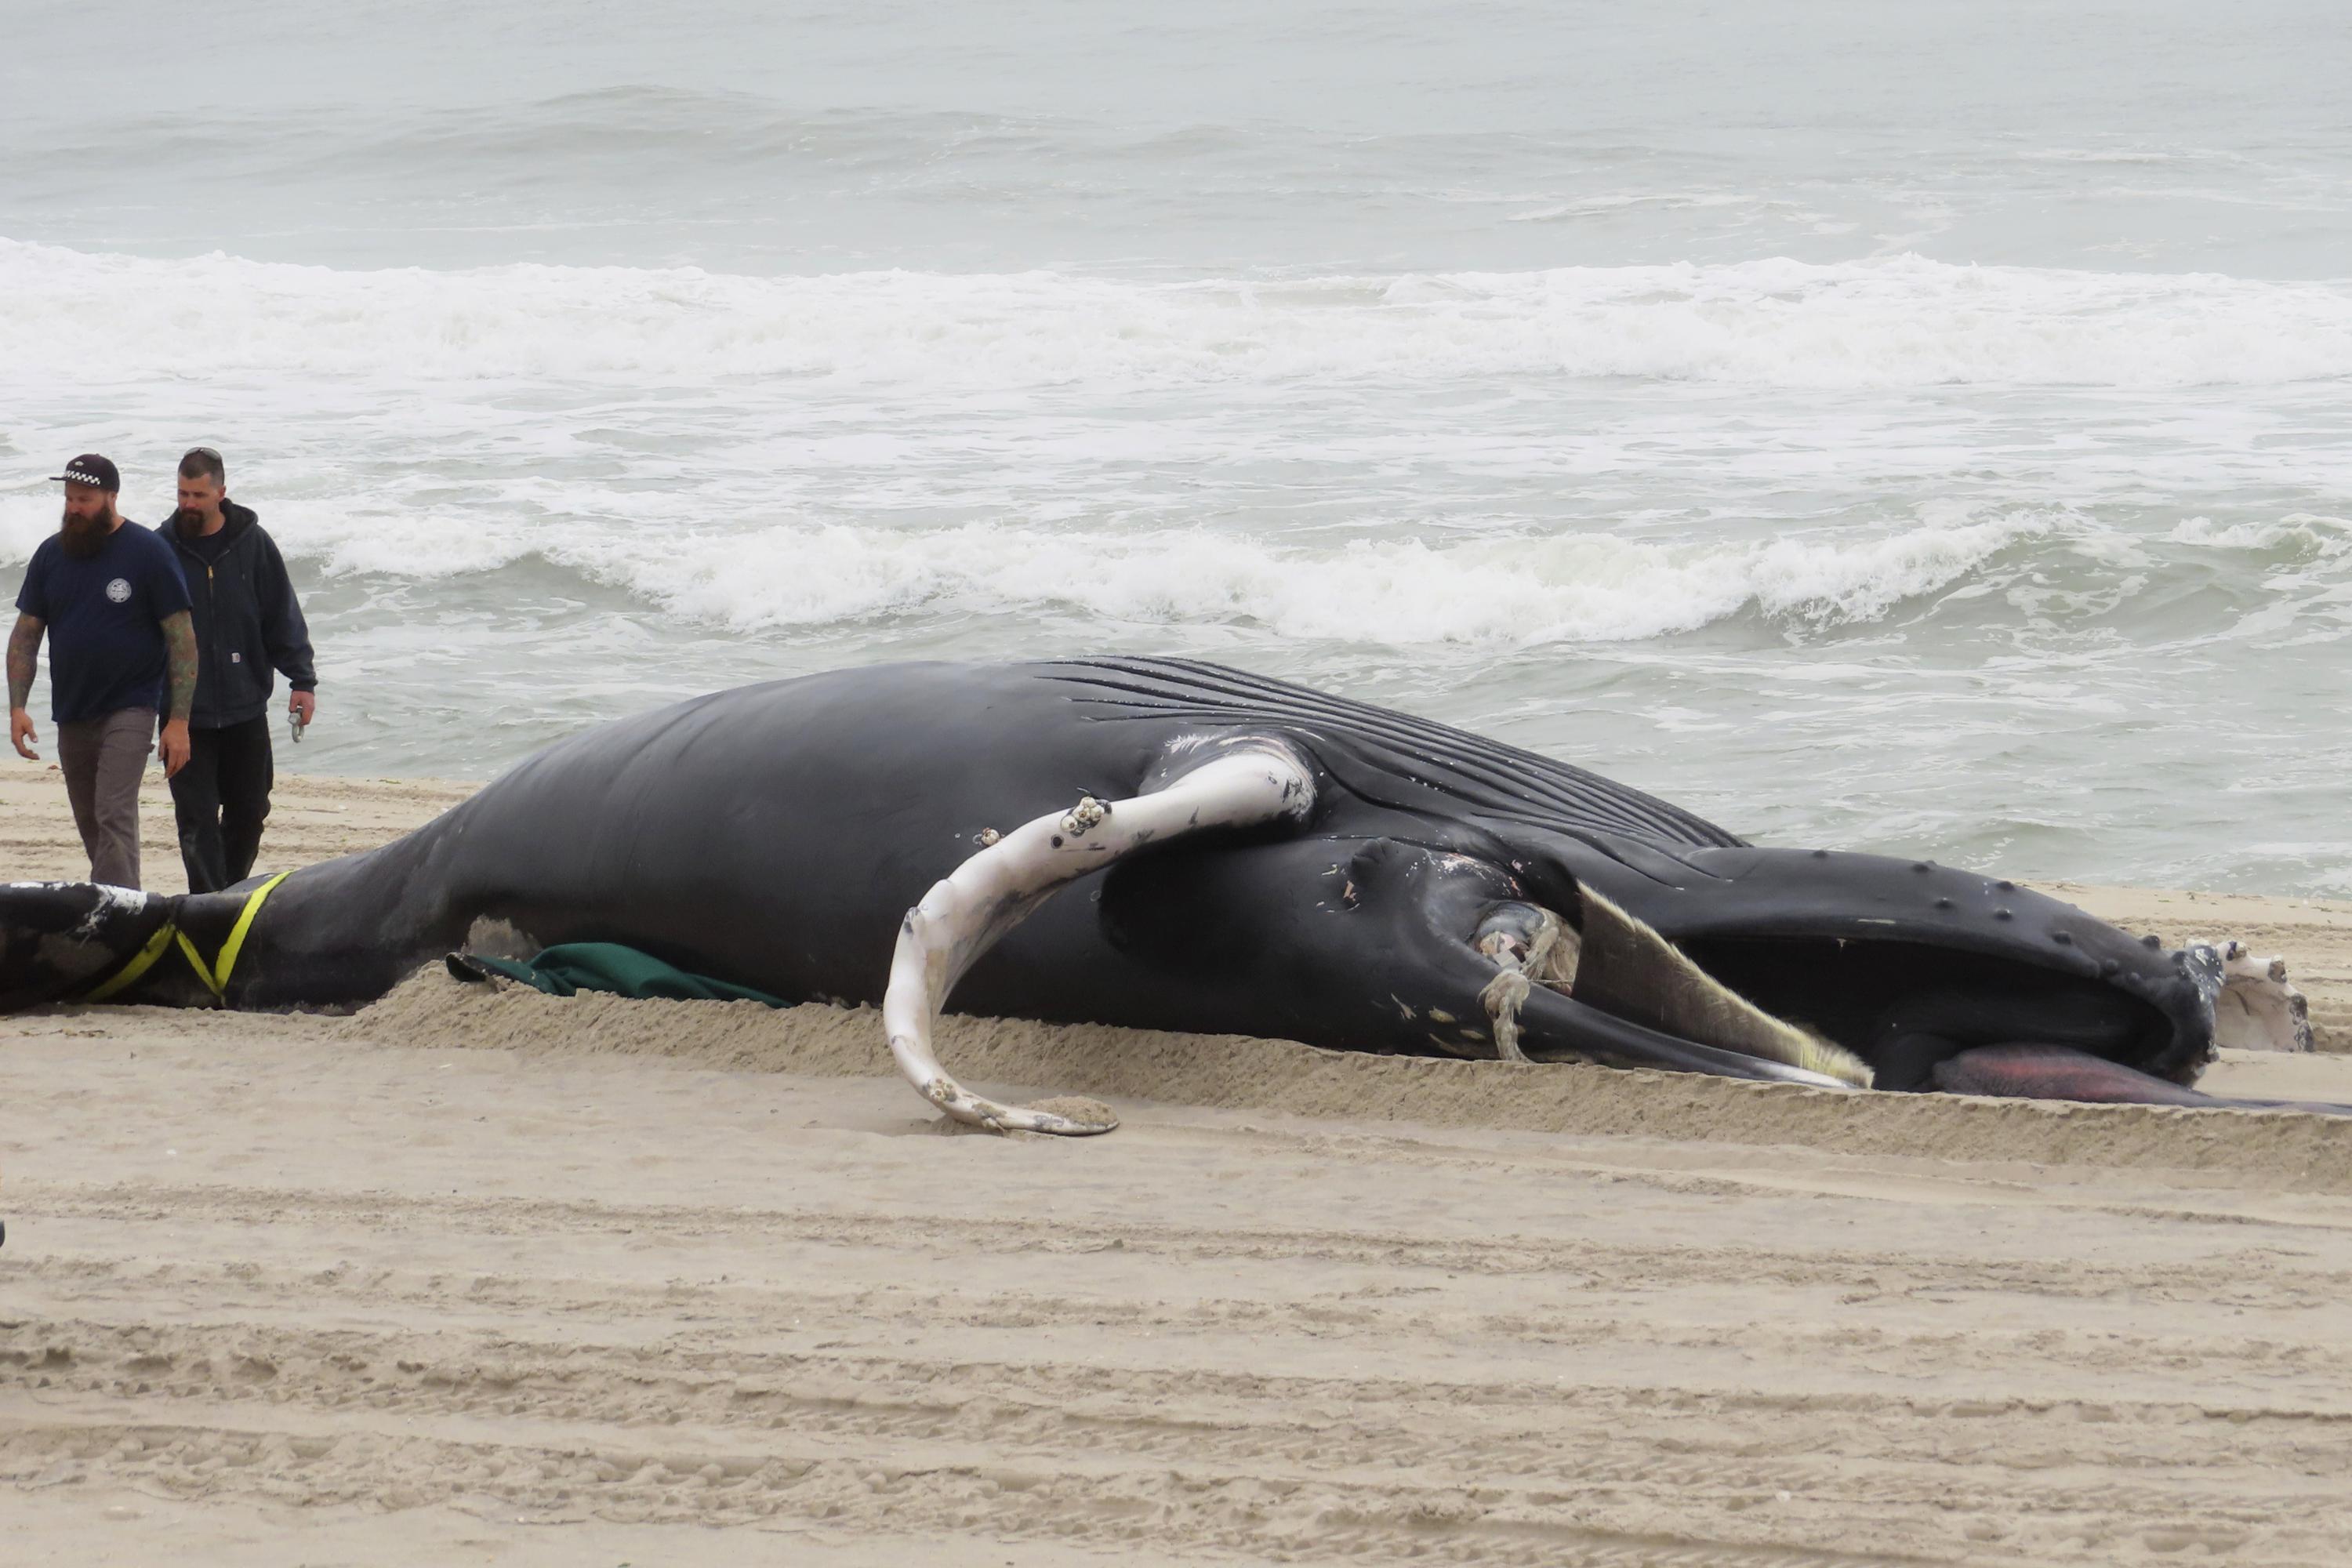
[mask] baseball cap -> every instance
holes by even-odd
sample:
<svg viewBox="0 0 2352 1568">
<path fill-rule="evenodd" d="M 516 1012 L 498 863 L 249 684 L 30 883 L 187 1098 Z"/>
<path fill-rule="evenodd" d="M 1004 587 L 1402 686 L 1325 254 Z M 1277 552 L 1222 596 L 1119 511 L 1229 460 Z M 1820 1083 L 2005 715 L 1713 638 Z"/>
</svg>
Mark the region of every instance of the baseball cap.
<svg viewBox="0 0 2352 1568">
<path fill-rule="evenodd" d="M 108 492 L 120 492 L 120 472 L 110 459 L 97 454 L 85 454 L 75 458 L 67 465 L 64 474 L 50 477 L 52 480 L 82 485 Z"/>
</svg>

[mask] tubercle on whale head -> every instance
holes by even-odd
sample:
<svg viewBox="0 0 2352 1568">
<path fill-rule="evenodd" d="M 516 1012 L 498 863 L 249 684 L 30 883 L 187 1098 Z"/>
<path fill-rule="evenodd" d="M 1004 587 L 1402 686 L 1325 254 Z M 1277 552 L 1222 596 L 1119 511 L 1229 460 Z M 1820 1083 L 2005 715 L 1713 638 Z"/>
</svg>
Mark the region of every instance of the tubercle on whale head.
<svg viewBox="0 0 2352 1568">
<path fill-rule="evenodd" d="M 79 997 L 119 972 L 173 916 L 182 900 L 89 882 L 22 881 L 0 884 L 0 1015 Z"/>
</svg>

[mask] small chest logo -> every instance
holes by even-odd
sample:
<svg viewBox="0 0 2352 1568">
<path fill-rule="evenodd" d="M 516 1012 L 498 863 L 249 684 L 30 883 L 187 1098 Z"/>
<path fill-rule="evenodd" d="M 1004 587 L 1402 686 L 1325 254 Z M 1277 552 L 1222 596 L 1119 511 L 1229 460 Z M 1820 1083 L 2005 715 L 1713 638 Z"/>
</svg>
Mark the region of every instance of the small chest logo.
<svg viewBox="0 0 2352 1568">
<path fill-rule="evenodd" d="M 131 587 L 126 579 L 119 577 L 109 582 L 104 592 L 110 602 L 118 605 L 126 603 L 131 595 Z"/>
</svg>

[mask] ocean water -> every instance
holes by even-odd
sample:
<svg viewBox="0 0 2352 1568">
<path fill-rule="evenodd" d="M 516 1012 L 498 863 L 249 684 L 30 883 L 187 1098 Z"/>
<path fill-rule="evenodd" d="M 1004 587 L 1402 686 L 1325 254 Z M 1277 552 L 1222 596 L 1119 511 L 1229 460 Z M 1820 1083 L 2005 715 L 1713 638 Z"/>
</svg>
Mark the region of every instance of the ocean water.
<svg viewBox="0 0 2352 1568">
<path fill-rule="evenodd" d="M 0 588 L 56 522 L 56 465 L 87 448 L 122 463 L 131 517 L 160 517 L 181 448 L 212 443 L 290 558 L 320 652 L 322 721 L 281 766 L 481 776 L 596 719 L 734 682 L 887 658 L 1180 650 L 1323 684 L 1483 730 L 1642 784 L 1760 840 L 1916 854 L 2036 876 L 2352 895 L 2351 743 L 2341 718 L 2352 644 L 2352 16 L 2326 4 L 1545 4 L 827 5 L 221 2 L 196 17 L 158 0 L 14 0 L 0 68 Z"/>
</svg>

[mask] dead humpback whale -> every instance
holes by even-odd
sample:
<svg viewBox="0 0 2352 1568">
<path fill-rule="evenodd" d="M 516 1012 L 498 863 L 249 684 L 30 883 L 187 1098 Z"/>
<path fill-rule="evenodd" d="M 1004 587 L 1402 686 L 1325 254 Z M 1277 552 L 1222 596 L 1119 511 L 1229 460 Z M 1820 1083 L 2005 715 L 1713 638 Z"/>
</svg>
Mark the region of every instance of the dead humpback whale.
<svg viewBox="0 0 2352 1568">
<path fill-rule="evenodd" d="M 929 1046 L 937 1011 L 1286 1038 L 1339 1049 L 1659 1068 L 1822 1086 L 2210 1104 L 2189 1086 L 2213 1052 L 2215 1002 L 2226 984 L 2276 984 L 2255 971 L 2233 977 L 2210 948 L 2168 952 L 2010 881 L 1911 859 L 1751 845 L 1678 807 L 1574 766 L 1434 722 L 1217 665 L 1169 658 L 1111 658 L 999 664 L 876 665 L 730 690 L 599 727 L 539 752 L 432 823 L 387 846 L 215 894 L 156 898 L 68 882 L 0 888 L 0 1011 L 75 999 L 262 1008 L 361 1004 L 462 943 L 478 921 L 504 921 L 538 942 L 620 942 L 690 970 L 785 997 L 881 1005 L 887 1043 L 909 1081 L 950 1117 L 995 1128 L 1087 1133 L 1109 1126 L 990 1102 L 958 1086 Z"/>
</svg>

